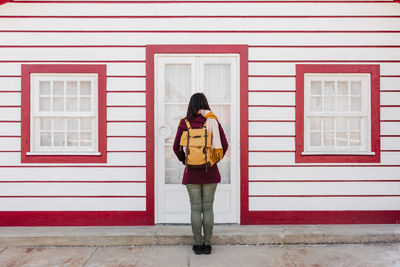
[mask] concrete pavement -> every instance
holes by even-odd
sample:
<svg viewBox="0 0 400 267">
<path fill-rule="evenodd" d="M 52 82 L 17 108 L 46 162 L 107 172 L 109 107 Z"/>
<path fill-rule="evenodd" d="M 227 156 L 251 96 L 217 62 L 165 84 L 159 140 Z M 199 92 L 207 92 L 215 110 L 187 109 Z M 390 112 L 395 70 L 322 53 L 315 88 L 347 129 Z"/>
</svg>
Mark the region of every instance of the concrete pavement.
<svg viewBox="0 0 400 267">
<path fill-rule="evenodd" d="M 190 246 L 142 246 L 120 247 L 14 247 L 0 248 L 0 267 L 11 267 L 26 266 L 30 267 L 65 266 L 74 267 L 133 266 L 138 267 L 157 266 L 168 267 L 199 266 L 217 267 L 221 266 L 238 267 L 268 266 L 277 267 L 283 266 L 296 267 L 323 267 L 327 266 L 358 267 L 375 267 L 400 266 L 400 244 L 355 244 L 307 245 L 286 245 L 282 246 L 268 245 L 256 245 L 248 246 L 242 245 L 220 246 L 213 246 L 213 251 L 211 255 L 195 255 L 192 251 Z"/>
</svg>

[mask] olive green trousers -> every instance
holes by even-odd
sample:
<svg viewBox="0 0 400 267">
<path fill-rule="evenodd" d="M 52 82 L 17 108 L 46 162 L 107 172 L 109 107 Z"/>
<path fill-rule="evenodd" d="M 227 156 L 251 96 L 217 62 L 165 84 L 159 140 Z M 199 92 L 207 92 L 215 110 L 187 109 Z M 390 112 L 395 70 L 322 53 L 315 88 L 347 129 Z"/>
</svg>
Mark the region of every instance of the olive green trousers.
<svg viewBox="0 0 400 267">
<path fill-rule="evenodd" d="M 192 230 L 194 238 L 194 245 L 202 245 L 200 244 L 210 245 L 213 230 L 214 220 L 213 205 L 215 192 L 217 187 L 217 183 L 209 183 L 207 184 L 186 184 L 190 200 L 191 208 L 191 222 Z M 203 226 L 204 237 L 202 242 L 202 228 Z"/>
</svg>

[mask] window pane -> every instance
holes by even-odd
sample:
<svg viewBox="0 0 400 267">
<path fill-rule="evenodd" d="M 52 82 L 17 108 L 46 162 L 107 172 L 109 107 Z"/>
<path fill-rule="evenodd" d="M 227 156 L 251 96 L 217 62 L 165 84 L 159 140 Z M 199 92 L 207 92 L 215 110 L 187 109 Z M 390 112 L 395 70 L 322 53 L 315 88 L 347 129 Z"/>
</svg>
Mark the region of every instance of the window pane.
<svg viewBox="0 0 400 267">
<path fill-rule="evenodd" d="M 362 109 L 362 98 L 360 97 L 351 97 L 350 108 L 351 111 L 361 111 Z"/>
<path fill-rule="evenodd" d="M 40 118 L 40 130 L 51 130 L 51 118 L 47 118 L 44 117 Z"/>
<path fill-rule="evenodd" d="M 64 95 L 64 82 L 62 81 L 54 81 L 53 84 L 53 95 Z"/>
<path fill-rule="evenodd" d="M 67 135 L 67 146 L 77 146 L 79 145 L 78 134 L 77 132 L 69 132 Z"/>
<path fill-rule="evenodd" d="M 54 121 L 54 129 L 57 130 L 64 130 L 65 128 L 65 118 L 55 118 Z"/>
<path fill-rule="evenodd" d="M 51 133 L 49 132 L 41 132 L 40 135 L 40 146 L 51 146 Z"/>
<path fill-rule="evenodd" d="M 323 98 L 320 97 L 311 97 L 311 111 L 322 111 L 322 103 L 321 99 Z"/>
<path fill-rule="evenodd" d="M 188 103 L 191 95 L 191 64 L 165 64 L 165 102 L 169 103 L 174 102 L 181 102 Z"/>
<path fill-rule="evenodd" d="M 81 132 L 80 135 L 80 145 L 83 146 L 91 146 L 91 142 L 92 134 L 89 132 Z"/>
<path fill-rule="evenodd" d="M 89 81 L 81 81 L 80 84 L 80 95 L 90 95 L 91 93 L 91 82 Z"/>
<path fill-rule="evenodd" d="M 39 84 L 39 94 L 42 95 L 50 95 L 50 81 L 40 81 Z"/>
<path fill-rule="evenodd" d="M 54 97 L 53 100 L 53 111 L 64 111 L 64 97 Z"/>
<path fill-rule="evenodd" d="M 325 81 L 324 84 L 324 95 L 334 95 L 335 93 L 335 82 L 333 81 Z"/>
<path fill-rule="evenodd" d="M 81 97 L 80 100 L 80 111 L 90 111 L 91 109 L 91 98 L 87 97 Z"/>
<path fill-rule="evenodd" d="M 361 133 L 359 132 L 351 132 L 350 135 L 350 145 L 353 146 L 361 146 Z"/>
<path fill-rule="evenodd" d="M 76 95 L 77 93 L 77 82 L 75 81 L 67 81 L 67 95 Z"/>
<path fill-rule="evenodd" d="M 67 121 L 67 129 L 70 130 L 78 130 L 78 120 L 80 119 L 76 118 L 68 118 Z"/>
<path fill-rule="evenodd" d="M 80 129 L 83 130 L 91 130 L 92 128 L 92 118 L 81 118 L 80 121 Z"/>
<path fill-rule="evenodd" d="M 324 111 L 334 111 L 335 109 L 335 97 L 324 97 Z"/>
<path fill-rule="evenodd" d="M 337 110 L 340 111 L 348 111 L 348 97 L 338 97 L 337 100 L 338 101 L 337 104 Z"/>
<path fill-rule="evenodd" d="M 204 92 L 208 99 L 208 102 L 213 103 L 211 102 L 224 103 L 229 103 L 231 98 L 231 64 L 205 64 L 204 83 L 205 89 L 204 87 Z"/>
<path fill-rule="evenodd" d="M 63 133 L 54 133 L 54 146 L 65 146 L 65 134 Z"/>
<path fill-rule="evenodd" d="M 219 171 L 220 171 L 221 179 L 221 183 L 225 184 L 229 184 L 230 182 L 230 174 L 231 160 L 230 153 L 230 149 L 228 146 L 228 149 L 223 159 L 218 163 L 217 163 Z"/>
<path fill-rule="evenodd" d="M 323 135 L 323 140 L 324 146 L 334 146 L 334 132 L 324 132 Z"/>
<path fill-rule="evenodd" d="M 310 129 L 313 130 L 320 130 L 321 128 L 321 118 L 319 117 L 311 117 L 310 120 Z"/>
<path fill-rule="evenodd" d="M 321 133 L 311 133 L 310 136 L 310 146 L 321 146 Z"/>
<path fill-rule="evenodd" d="M 362 95 L 362 82 L 360 81 L 352 81 L 351 84 L 351 94 L 354 95 Z"/>
<path fill-rule="evenodd" d="M 336 118 L 336 129 L 339 130 L 347 130 L 347 118 L 338 117 L 340 118 Z"/>
<path fill-rule="evenodd" d="M 40 97 L 39 100 L 39 111 L 50 111 L 50 97 Z"/>
<path fill-rule="evenodd" d="M 334 130 L 334 118 L 323 118 L 323 129 L 326 130 Z"/>
<path fill-rule="evenodd" d="M 348 82 L 346 81 L 338 81 L 338 95 L 348 95 Z"/>
<path fill-rule="evenodd" d="M 311 81 L 311 94 L 314 95 L 321 95 L 322 93 L 322 82 L 320 81 Z"/>
<path fill-rule="evenodd" d="M 78 107 L 78 101 L 77 97 L 67 97 L 66 110 L 69 111 L 77 111 Z"/>
<path fill-rule="evenodd" d="M 174 139 L 178 125 L 181 119 L 186 116 L 187 105 L 166 105 L 165 108 L 165 113 L 164 115 L 166 124 L 170 127 L 171 131 L 171 135 L 165 140 L 165 142 L 170 143 L 171 143 L 175 140 Z"/>
<path fill-rule="evenodd" d="M 347 146 L 347 132 L 337 132 L 336 135 L 336 146 Z"/>
<path fill-rule="evenodd" d="M 350 118 L 350 130 L 357 130 L 361 129 L 361 118 Z"/>
</svg>

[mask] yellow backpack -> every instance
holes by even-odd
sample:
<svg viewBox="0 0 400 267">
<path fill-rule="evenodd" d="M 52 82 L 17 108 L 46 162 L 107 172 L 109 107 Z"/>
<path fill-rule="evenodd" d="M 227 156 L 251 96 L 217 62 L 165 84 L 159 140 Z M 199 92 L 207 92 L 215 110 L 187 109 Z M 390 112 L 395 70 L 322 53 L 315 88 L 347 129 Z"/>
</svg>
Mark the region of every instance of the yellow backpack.
<svg viewBox="0 0 400 267">
<path fill-rule="evenodd" d="M 185 163 L 186 167 L 185 171 L 187 171 L 187 168 L 205 168 L 212 167 L 217 161 L 211 147 L 213 137 L 211 132 L 206 129 L 206 121 L 202 128 L 193 129 L 187 119 L 184 120 L 187 126 L 187 130 L 183 131 L 180 141 L 181 146 L 185 147 Z"/>
</svg>

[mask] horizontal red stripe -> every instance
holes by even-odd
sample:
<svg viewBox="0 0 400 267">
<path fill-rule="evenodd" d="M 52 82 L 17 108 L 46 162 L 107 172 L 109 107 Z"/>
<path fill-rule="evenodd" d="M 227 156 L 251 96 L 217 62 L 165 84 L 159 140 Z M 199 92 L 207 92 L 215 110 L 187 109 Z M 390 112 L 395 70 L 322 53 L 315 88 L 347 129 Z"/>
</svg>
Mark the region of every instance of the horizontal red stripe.
<svg viewBox="0 0 400 267">
<path fill-rule="evenodd" d="M 1 78 L 19 78 L 22 76 L 20 75 L 0 75 Z M 2 92 L 4 92 L 3 90 Z"/>
<path fill-rule="evenodd" d="M 400 137 L 400 135 L 380 135 L 380 137 Z"/>
<path fill-rule="evenodd" d="M 145 164 L 140 166 L 138 165 L 90 165 L 9 165 L 5 166 L 0 164 L 0 168 L 68 168 L 72 167 L 77 168 L 123 168 L 146 168 Z"/>
<path fill-rule="evenodd" d="M 381 150 L 381 152 L 400 152 L 400 150 Z"/>
<path fill-rule="evenodd" d="M 124 91 L 105 91 L 108 93 L 146 93 L 146 91 L 134 90 L 129 90 Z"/>
<path fill-rule="evenodd" d="M 148 211 L 0 211 L 0 226 L 118 226 L 141 225 L 154 225 L 154 221 Z"/>
<path fill-rule="evenodd" d="M 107 138 L 146 138 L 146 136 L 107 136 Z"/>
<path fill-rule="evenodd" d="M 248 120 L 248 122 L 277 122 L 275 123 L 284 122 L 289 122 L 293 123 L 297 121 L 294 120 Z"/>
<path fill-rule="evenodd" d="M 400 33 L 400 31 L 390 30 L 0 30 L 0 32 L 5 33 Z"/>
<path fill-rule="evenodd" d="M 386 92 L 400 92 L 400 90 L 380 90 L 381 93 Z"/>
<path fill-rule="evenodd" d="M 89 196 L 72 196 L 66 195 L 62 196 L 58 195 L 52 196 L 38 196 L 34 195 L 28 196 L 16 196 L 12 195 L 14 196 L 0 196 L 0 198 L 144 198 L 147 196 L 119 196 L 107 195 Z"/>
<path fill-rule="evenodd" d="M 4 135 L 0 135 L 0 138 L 19 138 L 22 136 L 16 136 Z"/>
<path fill-rule="evenodd" d="M 146 121 L 144 120 L 134 120 L 130 121 L 129 120 L 125 121 L 107 121 L 107 123 L 146 123 Z"/>
<path fill-rule="evenodd" d="M 380 63 L 400 63 L 400 60 L 250 60 L 247 62 L 252 63 L 297 63 L 295 62 L 302 63 L 309 63 L 316 62 L 327 63 L 331 62 L 333 63 L 338 62 L 336 63 L 343 62 L 351 62 L 356 63 L 360 62 L 365 63 L 363 62 Z"/>
<path fill-rule="evenodd" d="M 16 91 L 11 90 L 7 91 L 0 91 L 0 93 L 21 93 L 21 91 Z"/>
<path fill-rule="evenodd" d="M 117 181 L 119 180 L 111 181 L 59 181 L 55 180 L 43 181 L 34 181 L 24 180 L 20 180 L 18 181 L 0 181 L 0 183 L 146 183 L 146 181 Z"/>
<path fill-rule="evenodd" d="M 107 151 L 107 153 L 144 153 L 147 151 Z"/>
<path fill-rule="evenodd" d="M 5 106 L 0 106 L 0 108 L 21 108 L 21 105 L 3 105 Z"/>
<path fill-rule="evenodd" d="M 382 120 L 379 122 L 400 122 L 400 120 Z"/>
<path fill-rule="evenodd" d="M 248 211 L 242 217 L 241 224 L 246 224 L 250 225 L 259 224 L 267 224 L 280 225 L 289 224 L 293 225 L 304 224 L 392 224 L 399 223 L 400 219 L 400 211 L 392 210 L 335 210 L 333 211 Z"/>
<path fill-rule="evenodd" d="M 400 180 L 252 180 L 248 182 L 262 182 L 260 183 L 267 182 L 265 183 L 272 182 L 301 182 L 299 183 L 308 182 L 325 182 L 329 183 L 336 182 L 400 182 Z"/>
<path fill-rule="evenodd" d="M 400 107 L 400 105 L 380 105 L 380 107 Z"/>
<path fill-rule="evenodd" d="M 400 197 L 400 195 L 249 195 L 249 197 Z"/>
<path fill-rule="evenodd" d="M 270 138 L 268 137 L 279 138 L 293 138 L 296 136 L 294 135 L 250 135 L 247 137 L 266 137 Z"/>
<path fill-rule="evenodd" d="M 254 153 L 255 152 L 270 153 L 291 153 L 293 152 L 293 153 L 296 151 L 291 151 L 279 150 L 249 150 L 248 152 Z"/>
<path fill-rule="evenodd" d="M 298 164 L 300 165 L 249 165 L 249 167 L 290 167 L 400 167 L 400 165 L 354 165 L 356 164 L 348 165 L 339 164 L 333 165 L 303 165 Z"/>
<path fill-rule="evenodd" d="M 0 123 L 21 123 L 21 121 L 0 121 Z"/>
<path fill-rule="evenodd" d="M 1 63 L 50 63 L 72 63 L 76 62 L 83 63 L 147 63 L 143 60 L 0 60 Z"/>
</svg>

